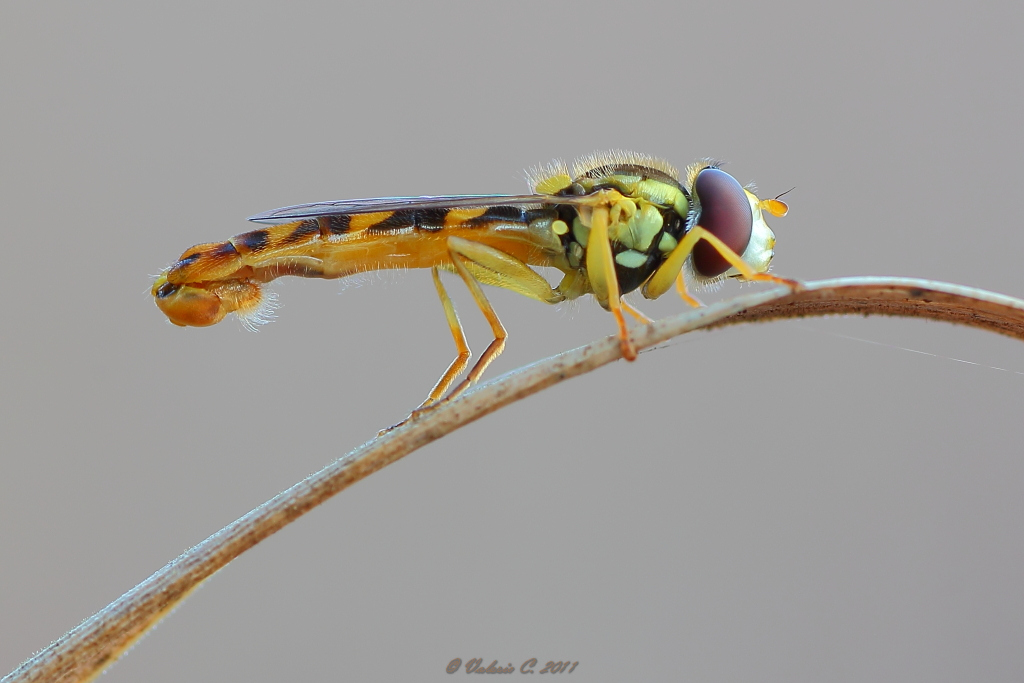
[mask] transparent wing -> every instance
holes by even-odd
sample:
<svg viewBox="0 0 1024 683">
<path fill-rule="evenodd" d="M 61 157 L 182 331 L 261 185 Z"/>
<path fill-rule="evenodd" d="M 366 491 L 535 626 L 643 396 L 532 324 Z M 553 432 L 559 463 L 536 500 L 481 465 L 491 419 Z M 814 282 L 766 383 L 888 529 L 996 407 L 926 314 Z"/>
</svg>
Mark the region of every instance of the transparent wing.
<svg viewBox="0 0 1024 683">
<path fill-rule="evenodd" d="M 467 195 L 400 197 L 390 197 L 322 202 L 289 206 L 265 212 L 249 217 L 250 221 L 264 223 L 277 223 L 322 216 L 359 214 L 412 209 L 471 208 L 512 205 L 523 206 L 577 205 L 593 203 L 593 197 L 529 194 L 525 195 Z"/>
</svg>

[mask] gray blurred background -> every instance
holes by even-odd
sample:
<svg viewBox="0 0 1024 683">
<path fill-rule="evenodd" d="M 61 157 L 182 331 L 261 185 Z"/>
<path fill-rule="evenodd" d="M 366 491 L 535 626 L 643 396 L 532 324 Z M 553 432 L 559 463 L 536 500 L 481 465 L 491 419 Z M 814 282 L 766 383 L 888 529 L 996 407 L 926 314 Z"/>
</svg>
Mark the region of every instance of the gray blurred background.
<svg viewBox="0 0 1024 683">
<path fill-rule="evenodd" d="M 790 216 L 772 221 L 778 239 L 775 273 L 808 280 L 851 275 L 899 275 L 951 281 L 1022 297 L 1022 11 L 1016 3 L 531 3 L 424 4 L 185 3 L 4 3 L 0 32 L 0 292 L 0 675 L 114 599 L 183 550 L 406 415 L 453 357 L 452 342 L 426 271 L 366 277 L 359 288 L 321 281 L 281 281 L 279 319 L 252 335 L 233 319 L 209 329 L 176 329 L 152 306 L 150 279 L 189 246 L 249 230 L 244 217 L 273 207 L 316 200 L 414 194 L 521 192 L 524 167 L 610 148 L 635 149 L 683 166 L 702 156 L 724 159 L 730 172 L 771 196 L 792 188 Z M 922 321 L 853 318 L 784 322 L 701 333 L 564 384 L 473 424 L 360 483 L 251 551 L 217 575 L 107 673 L 104 681 L 253 680 L 443 680 L 453 657 L 519 664 L 528 659 L 580 661 L 572 680 L 1020 680 L 1024 672 L 1024 462 L 1021 451 L 1024 346 L 989 333 Z M 512 337 L 488 378 L 614 332 L 613 319 L 588 299 L 579 307 L 548 308 L 508 292 L 487 291 Z M 462 286 L 448 279 L 475 351 L 483 351 L 490 333 Z M 668 295 L 643 309 L 657 318 L 686 308 Z M 707 301 L 749 291 L 733 283 Z"/>
</svg>

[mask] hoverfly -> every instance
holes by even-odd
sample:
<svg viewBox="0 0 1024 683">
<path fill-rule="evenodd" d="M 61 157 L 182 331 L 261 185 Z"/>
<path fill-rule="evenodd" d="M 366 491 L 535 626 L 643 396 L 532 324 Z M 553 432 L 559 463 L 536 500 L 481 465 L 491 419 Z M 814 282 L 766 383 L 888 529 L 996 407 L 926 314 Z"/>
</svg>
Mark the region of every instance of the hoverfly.
<svg viewBox="0 0 1024 683">
<path fill-rule="evenodd" d="M 455 309 L 440 279 L 439 269 L 459 274 L 493 330 L 494 340 L 448 399 L 459 394 L 476 381 L 503 350 L 507 334 L 480 285 L 503 287 L 550 305 L 589 294 L 615 316 L 623 356 L 630 361 L 637 358 L 623 312 L 645 323 L 651 320 L 622 300 L 622 295 L 639 289 L 647 299 L 658 298 L 673 286 L 691 306 L 701 305 L 687 293 L 683 272 L 699 286 L 729 277 L 773 281 L 793 286 L 797 283 L 767 274 L 776 238 L 762 215 L 784 216 L 789 208 L 779 199 L 759 199 L 711 160 L 701 160 L 687 167 L 684 179 L 669 163 L 641 154 L 617 151 L 589 156 L 575 162 L 572 169 L 560 161 L 529 172 L 530 194 L 399 197 L 324 202 L 286 207 L 252 216 L 251 221 L 278 224 L 241 234 L 226 241 L 193 246 L 158 277 L 151 288 L 157 306 L 178 326 L 209 326 L 236 312 L 246 322 L 259 321 L 268 300 L 261 286 L 283 275 L 333 279 L 379 269 L 429 268 L 459 354 L 419 408 L 439 403 L 468 365 L 471 354 Z M 554 267 L 564 274 L 559 284 L 554 287 L 530 266 Z"/>
</svg>

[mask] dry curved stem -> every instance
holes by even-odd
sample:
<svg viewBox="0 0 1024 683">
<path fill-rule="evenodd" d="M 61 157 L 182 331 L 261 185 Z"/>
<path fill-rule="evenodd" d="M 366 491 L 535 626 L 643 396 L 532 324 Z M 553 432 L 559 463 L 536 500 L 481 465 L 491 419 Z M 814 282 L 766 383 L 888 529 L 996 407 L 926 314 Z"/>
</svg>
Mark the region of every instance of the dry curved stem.
<svg viewBox="0 0 1024 683">
<path fill-rule="evenodd" d="M 94 678 L 197 586 L 237 556 L 350 485 L 444 435 L 495 410 L 559 382 L 584 373 L 622 357 L 617 337 L 610 337 L 535 363 L 493 380 L 352 451 L 183 553 L 131 590 L 18 667 L 0 683 L 35 681 L 87 681 Z M 1024 340 L 1024 301 L 976 289 L 932 281 L 897 278 L 848 278 L 804 284 L 800 290 L 777 289 L 751 294 L 668 318 L 634 331 L 633 338 L 638 350 L 650 347 L 687 332 L 734 323 L 763 321 L 779 318 L 842 314 L 873 314 L 927 318 L 975 326 Z"/>
</svg>

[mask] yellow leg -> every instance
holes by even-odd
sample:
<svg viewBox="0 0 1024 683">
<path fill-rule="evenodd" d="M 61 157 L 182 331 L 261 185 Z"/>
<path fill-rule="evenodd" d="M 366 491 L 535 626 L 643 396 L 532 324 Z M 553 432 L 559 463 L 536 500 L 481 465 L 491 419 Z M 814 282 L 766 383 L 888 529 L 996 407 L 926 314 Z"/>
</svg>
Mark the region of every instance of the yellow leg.
<svg viewBox="0 0 1024 683">
<path fill-rule="evenodd" d="M 481 283 L 502 287 L 546 303 L 556 303 L 566 299 L 564 294 L 551 288 L 547 281 L 522 261 L 502 251 L 481 243 L 454 236 L 448 238 L 447 245 L 454 269 L 463 279 L 491 327 L 495 338 L 467 377 L 467 381 L 459 385 L 448 398 L 456 396 L 480 378 L 489 363 L 502 352 L 507 334 L 480 287 Z M 439 401 L 457 377 L 466 369 L 471 354 L 455 310 L 435 268 L 432 275 L 459 354 L 417 411 Z"/>
<path fill-rule="evenodd" d="M 447 244 L 453 267 L 463 280 L 481 311 L 491 326 L 494 339 L 470 370 L 465 379 L 445 396 L 457 377 L 468 367 L 471 353 L 454 306 L 443 285 L 436 267 L 432 269 L 432 275 L 451 332 L 456 345 L 457 355 L 423 402 L 405 421 L 458 396 L 479 380 L 487 368 L 503 351 L 508 335 L 481 288 L 481 282 L 505 288 L 546 303 L 555 303 L 565 300 L 565 293 L 551 288 L 547 281 L 523 262 L 506 253 L 483 244 L 456 237 L 449 237 Z"/>
<path fill-rule="evenodd" d="M 507 333 L 486 297 L 479 283 L 472 275 L 467 268 L 463 257 L 452 252 L 452 260 L 459 274 L 469 289 L 475 301 L 491 327 L 494 339 L 470 371 L 467 376 L 451 393 L 445 400 L 450 400 L 465 391 L 468 387 L 477 382 L 491 362 L 501 354 L 504 348 L 507 337 Z"/>
<path fill-rule="evenodd" d="M 501 287 L 545 303 L 554 304 L 566 299 L 563 294 L 551 288 L 547 281 L 524 262 L 505 252 L 478 242 L 454 236 L 448 238 L 447 243 L 450 254 L 464 257 L 462 263 L 474 280 L 480 283 Z"/>
<path fill-rule="evenodd" d="M 437 268 L 432 269 L 435 285 L 442 303 L 449 326 L 455 342 L 458 354 L 433 388 L 425 401 L 404 420 L 395 425 L 379 432 L 378 437 L 388 432 L 458 396 L 479 380 L 489 364 L 500 355 L 504 349 L 507 333 L 483 292 L 479 284 L 466 267 L 461 256 L 453 252 L 452 259 L 457 271 L 466 284 L 478 306 L 490 324 L 495 338 L 484 352 L 463 381 L 456 386 L 446 397 L 444 394 L 454 381 L 466 368 L 471 355 L 464 333 L 453 304 L 441 282 Z"/>
<path fill-rule="evenodd" d="M 564 294 L 551 288 L 547 281 L 522 261 L 495 248 L 473 241 L 453 236 L 448 238 L 447 244 L 453 267 L 463 280 L 492 329 L 494 339 L 461 383 L 445 395 L 456 379 L 468 367 L 471 353 L 455 309 L 439 277 L 438 269 L 434 268 L 432 274 L 457 350 L 457 355 L 425 400 L 410 417 L 423 413 L 444 402 L 455 398 L 480 379 L 486 369 L 503 351 L 507 337 L 507 333 L 483 292 L 480 282 L 505 288 L 546 303 L 556 303 L 565 299 Z"/>
<path fill-rule="evenodd" d="M 450 329 L 456 344 L 458 355 L 438 381 L 424 402 L 411 414 L 410 418 L 428 411 L 458 396 L 478 381 L 492 361 L 499 356 L 504 349 L 507 337 L 507 333 L 483 292 L 480 284 L 467 267 L 467 259 L 454 251 L 450 250 L 452 261 L 457 272 L 465 283 L 478 306 L 490 325 L 494 336 L 493 340 L 463 380 L 445 397 L 445 393 L 454 381 L 466 368 L 471 355 L 464 333 L 452 303 L 441 282 L 437 269 L 433 269 L 434 281 L 443 305 Z"/>
<path fill-rule="evenodd" d="M 628 361 L 634 361 L 638 354 L 632 342 L 623 314 L 613 256 L 608 235 L 609 210 L 607 206 L 598 206 L 593 209 L 586 261 L 588 274 L 595 296 L 615 317 L 619 331 L 620 347 L 623 357 Z"/>
<path fill-rule="evenodd" d="M 697 238 L 704 239 L 709 242 L 729 264 L 736 268 L 745 279 L 753 281 L 763 281 L 784 284 L 791 287 L 800 287 L 799 283 L 793 280 L 782 278 L 766 273 L 761 273 L 753 271 L 748 264 L 719 238 L 698 225 L 691 228 L 691 233 L 698 232 Z"/>
<path fill-rule="evenodd" d="M 697 242 L 701 239 L 708 241 L 723 258 L 740 273 L 743 278 L 754 281 L 765 281 L 783 284 L 795 289 L 800 287 L 799 282 L 763 273 L 756 272 L 738 255 L 720 239 L 698 224 L 688 232 L 644 286 L 643 291 L 644 296 L 650 299 L 656 299 L 665 293 L 681 273 L 682 268 Z M 685 294 L 684 299 L 690 302 L 690 296 Z"/>
<path fill-rule="evenodd" d="M 453 304 L 444 287 L 439 275 L 438 269 L 434 267 L 432 273 L 435 287 L 442 304 L 448 324 L 456 346 L 457 356 L 440 378 L 426 399 L 417 410 L 424 408 L 440 400 L 451 386 L 454 381 L 466 368 L 471 355 L 464 332 Z"/>
<path fill-rule="evenodd" d="M 631 305 L 624 299 L 620 299 L 620 304 L 623 310 L 641 324 L 649 325 L 654 323 L 654 320 L 650 318 L 640 311 Z"/>
<path fill-rule="evenodd" d="M 469 291 L 495 336 L 466 377 L 450 394 L 441 398 L 440 395 L 465 368 L 469 361 L 469 347 L 466 346 L 466 358 L 457 372 L 453 372 L 462 357 L 462 351 L 447 370 L 430 393 L 431 398 L 412 414 L 415 415 L 454 398 L 478 382 L 486 369 L 505 349 L 505 344 L 508 334 L 480 286 L 467 267 L 462 256 L 452 251 L 452 261 Z M 446 381 L 445 387 L 438 392 L 438 388 Z M 463 334 L 461 325 L 458 334 Z M 460 345 L 457 337 L 456 346 Z"/>
<path fill-rule="evenodd" d="M 680 271 L 675 280 L 675 285 L 677 292 L 682 299 L 692 307 L 699 308 L 704 305 L 697 298 L 690 295 L 686 287 L 685 280 L 681 271 Z"/>
</svg>

